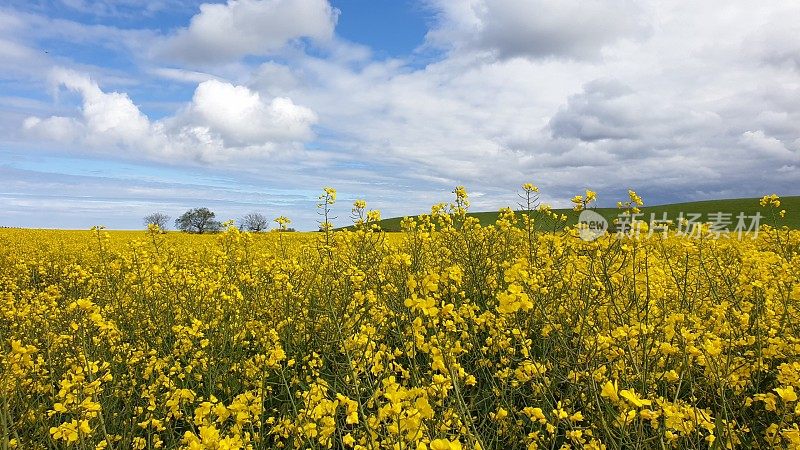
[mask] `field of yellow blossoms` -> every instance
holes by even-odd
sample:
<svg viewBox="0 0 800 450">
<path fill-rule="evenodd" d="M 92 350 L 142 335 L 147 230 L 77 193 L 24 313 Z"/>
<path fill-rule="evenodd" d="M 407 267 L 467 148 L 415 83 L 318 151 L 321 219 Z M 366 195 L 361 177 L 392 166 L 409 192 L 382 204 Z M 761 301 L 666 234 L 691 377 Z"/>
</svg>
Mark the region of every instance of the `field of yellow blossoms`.
<svg viewBox="0 0 800 450">
<path fill-rule="evenodd" d="M 454 204 L 435 206 L 430 214 L 403 221 L 403 233 L 381 233 L 373 226 L 379 215 L 356 202 L 354 228 L 336 232 L 324 224 L 320 233 L 243 233 L 232 227 L 217 235 L 160 234 L 156 228 L 141 232 L 0 230 L 0 448 L 39 449 L 342 449 L 771 448 L 800 448 L 800 231 L 763 227 L 756 237 L 718 238 L 706 232 L 692 238 L 675 234 L 631 237 L 609 234 L 590 242 L 578 238 L 578 229 L 544 232 L 532 222 L 551 213 L 545 206 L 528 215 L 504 209 L 495 225 L 482 227 L 466 215 L 467 193 L 458 187 Z M 780 208 L 780 200 L 773 196 L 761 200 L 765 210 Z M 323 198 L 322 212 L 331 209 L 336 193 L 332 189 Z M 590 206 L 594 192 L 575 200 L 576 208 Z M 634 192 L 622 208 L 634 209 L 642 202 Z M 528 200 L 536 188 L 526 184 Z"/>
</svg>

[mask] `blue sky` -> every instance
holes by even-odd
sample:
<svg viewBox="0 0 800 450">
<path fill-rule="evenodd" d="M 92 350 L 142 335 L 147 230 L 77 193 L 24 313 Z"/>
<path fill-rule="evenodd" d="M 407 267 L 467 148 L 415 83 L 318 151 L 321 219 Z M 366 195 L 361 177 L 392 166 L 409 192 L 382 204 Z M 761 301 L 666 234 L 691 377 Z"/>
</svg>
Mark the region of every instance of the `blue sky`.
<svg viewBox="0 0 800 450">
<path fill-rule="evenodd" d="M 345 224 L 352 200 L 363 197 L 386 216 L 416 214 L 449 197 L 454 185 L 467 185 L 475 211 L 515 205 L 518 186 L 529 181 L 541 185 L 543 200 L 559 207 L 585 187 L 599 191 L 601 204 L 612 205 L 633 187 L 650 203 L 716 198 L 800 193 L 800 28 L 800 3 L 784 0 L 755 4 L 749 1 L 519 0 L 234 0 L 225 2 L 104 0 L 10 1 L 0 7 L 0 204 L 3 226 L 86 228 L 99 223 L 114 228 L 139 228 L 142 216 L 157 210 L 175 217 L 190 207 L 209 206 L 224 220 L 252 212 L 290 216 L 301 230 L 315 228 L 315 199 L 323 185 L 339 189 L 338 224 Z"/>
<path fill-rule="evenodd" d="M 357 43 L 369 46 L 375 53 L 377 57 L 396 57 L 403 58 L 413 53 L 418 46 L 424 41 L 428 25 L 433 19 L 434 11 L 420 2 L 411 0 L 376 0 L 372 1 L 356 0 L 331 1 L 332 6 L 342 11 L 347 11 L 346 15 L 340 13 L 335 32 L 342 38 Z"/>
</svg>

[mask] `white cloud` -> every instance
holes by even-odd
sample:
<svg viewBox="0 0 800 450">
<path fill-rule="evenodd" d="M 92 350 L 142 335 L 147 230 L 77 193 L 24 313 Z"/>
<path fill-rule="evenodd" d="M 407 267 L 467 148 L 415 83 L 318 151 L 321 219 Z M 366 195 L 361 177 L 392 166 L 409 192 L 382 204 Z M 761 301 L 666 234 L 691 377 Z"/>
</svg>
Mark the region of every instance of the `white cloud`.
<svg viewBox="0 0 800 450">
<path fill-rule="evenodd" d="M 777 159 L 781 161 L 800 162 L 800 152 L 793 152 L 779 139 L 766 135 L 763 130 L 757 130 L 755 131 L 747 131 L 742 133 L 741 142 L 749 148 L 757 151 L 764 157 Z"/>
<path fill-rule="evenodd" d="M 294 104 L 291 99 L 279 97 L 266 102 L 256 93 L 245 87 L 214 80 L 205 81 L 198 86 L 192 101 L 174 116 L 154 121 L 145 116 L 125 93 L 104 92 L 89 76 L 65 69 L 54 69 L 51 76 L 54 83 L 80 94 L 83 101 L 78 118 L 55 116 L 44 119 L 32 116 L 24 121 L 23 128 L 29 135 L 44 139 L 76 142 L 100 152 L 140 154 L 147 158 L 176 163 L 183 161 L 217 162 L 242 157 L 256 158 L 302 148 L 302 142 L 313 137 L 312 125 L 317 120 L 314 111 Z"/>
<path fill-rule="evenodd" d="M 25 28 L 25 21 L 19 17 L 10 10 L 0 9 L 0 30 L 4 30 L 8 32 L 16 32 L 20 30 Z"/>
<path fill-rule="evenodd" d="M 53 116 L 43 119 L 32 116 L 27 118 L 23 122 L 23 127 L 24 131 L 35 134 L 42 138 L 53 141 L 60 142 L 72 142 L 79 138 L 83 133 L 83 124 L 73 118 L 57 116 Z"/>
<path fill-rule="evenodd" d="M 292 40 L 305 37 L 323 41 L 332 37 L 338 13 L 326 0 L 230 0 L 225 4 L 206 3 L 200 6 L 200 12 L 192 18 L 189 27 L 178 30 L 176 34 L 162 42 L 156 51 L 164 56 L 197 64 L 227 62 L 249 55 L 264 55 L 276 52 Z"/>
<path fill-rule="evenodd" d="M 296 105 L 289 98 L 277 97 L 268 102 L 263 101 L 259 94 L 243 86 L 238 86 L 215 80 L 210 80 L 199 84 L 194 94 L 191 105 L 185 112 L 182 120 L 203 123 L 219 133 L 228 145 L 251 145 L 266 142 L 306 141 L 312 137 L 311 125 L 317 121 L 316 115 L 310 109 Z"/>
<path fill-rule="evenodd" d="M 143 15 L 146 16 L 152 16 L 159 12 L 172 8 L 178 8 L 182 6 L 182 0 L 150 0 L 146 2 L 142 2 L 139 0 L 59 0 L 60 3 L 69 8 L 84 14 L 100 17 L 119 17 L 129 19 L 134 17 L 139 18 Z"/>
<path fill-rule="evenodd" d="M 19 59 L 30 58 L 34 54 L 34 50 L 6 39 L 0 39 L 0 57 L 7 61 Z"/>
<path fill-rule="evenodd" d="M 18 77 L 41 71 L 47 60 L 46 54 L 42 51 L 32 47 L 26 43 L 22 42 L 13 35 L 18 34 L 19 20 L 15 17 L 8 15 L 4 16 L 2 10 L 0 10 L 0 69 L 0 80 L 7 79 L 14 79 Z"/>
<path fill-rule="evenodd" d="M 56 69 L 50 74 L 54 82 L 80 94 L 83 100 L 82 111 L 82 122 L 86 128 L 85 140 L 91 145 L 96 146 L 126 144 L 133 143 L 150 133 L 150 125 L 148 118 L 142 114 L 138 108 L 125 93 L 114 92 L 110 93 L 103 92 L 96 83 L 86 76 L 75 72 L 62 69 Z"/>
<path fill-rule="evenodd" d="M 183 69 L 166 67 L 158 67 L 147 70 L 148 72 L 156 76 L 185 83 L 196 84 L 206 81 L 217 79 L 217 77 L 207 73 Z"/>
<path fill-rule="evenodd" d="M 594 59 L 600 56 L 600 51 L 606 46 L 628 38 L 638 39 L 646 36 L 650 25 L 650 15 L 641 1 L 628 0 L 433 0 L 431 5 L 440 12 L 438 25 L 429 33 L 428 38 L 432 44 L 458 50 L 488 51 L 499 57 L 525 56 L 534 58 L 559 57 Z"/>
</svg>

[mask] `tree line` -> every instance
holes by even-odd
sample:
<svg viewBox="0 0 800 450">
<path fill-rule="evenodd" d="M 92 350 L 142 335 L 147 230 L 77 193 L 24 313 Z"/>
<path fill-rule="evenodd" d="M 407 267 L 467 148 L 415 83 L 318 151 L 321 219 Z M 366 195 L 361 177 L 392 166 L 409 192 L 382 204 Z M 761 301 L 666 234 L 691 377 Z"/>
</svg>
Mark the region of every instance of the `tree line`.
<svg viewBox="0 0 800 450">
<path fill-rule="evenodd" d="M 183 232 L 201 234 L 219 232 L 224 225 L 215 218 L 215 213 L 206 207 L 190 209 L 174 220 L 175 229 Z M 252 212 L 243 216 L 237 220 L 237 225 L 242 231 L 257 232 L 263 232 L 269 229 L 269 219 L 261 213 Z M 171 217 L 163 212 L 154 212 L 144 217 L 143 222 L 146 227 L 156 226 L 163 231 L 168 231 Z M 278 231 L 296 231 L 286 226 L 291 221 L 282 216 L 274 220 L 278 225 Z"/>
</svg>

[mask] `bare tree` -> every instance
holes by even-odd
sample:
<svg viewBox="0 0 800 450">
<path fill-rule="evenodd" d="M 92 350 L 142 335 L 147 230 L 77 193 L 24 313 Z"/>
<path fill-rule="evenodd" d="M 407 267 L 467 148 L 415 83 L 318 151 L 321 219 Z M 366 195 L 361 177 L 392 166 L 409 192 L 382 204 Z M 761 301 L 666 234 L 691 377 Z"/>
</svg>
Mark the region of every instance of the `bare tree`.
<svg viewBox="0 0 800 450">
<path fill-rule="evenodd" d="M 201 234 L 205 232 L 217 232 L 221 227 L 221 223 L 215 220 L 215 213 L 206 208 L 195 208 L 187 211 L 174 221 L 177 229 L 185 232 Z"/>
<path fill-rule="evenodd" d="M 263 215 L 256 212 L 252 212 L 247 214 L 240 219 L 240 227 L 244 230 L 254 232 L 260 232 L 266 230 L 269 222 L 267 218 Z"/>
<path fill-rule="evenodd" d="M 155 212 L 148 215 L 143 218 L 143 222 L 146 227 L 152 224 L 158 226 L 162 231 L 166 231 L 170 220 L 170 216 L 160 212 Z"/>
</svg>

